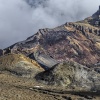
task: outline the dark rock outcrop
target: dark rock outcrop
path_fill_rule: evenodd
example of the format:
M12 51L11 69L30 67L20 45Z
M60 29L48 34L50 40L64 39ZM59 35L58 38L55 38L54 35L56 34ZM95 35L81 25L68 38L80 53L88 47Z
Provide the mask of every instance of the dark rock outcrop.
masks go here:
M44 54L40 54L40 52L36 52L31 54L30 53L29 58L36 60L41 66L43 68L46 70L48 70L53 67L53 66L58 64L58 62L54 59L48 55Z
M42 54L44 55L45 54L51 57L59 62L72 60L84 65L88 66L88 67L92 65L93 64L95 64L100 61L100 39L97 32L99 31L99 28L97 29L98 31L94 31L95 29L95 27L92 29L93 26L86 27L88 26L83 23L67 23L70 25L66 25L66 24L56 28L52 29L42 29L34 35L25 40L25 41L17 43L14 45L10 47L9 47L13 53L20 53L20 52L26 55L27 56L31 55L30 54L35 52L38 51ZM6 48L5 51L8 51L8 48Z
M98 73L100 73L100 63L96 63L98 64L93 65L93 69Z

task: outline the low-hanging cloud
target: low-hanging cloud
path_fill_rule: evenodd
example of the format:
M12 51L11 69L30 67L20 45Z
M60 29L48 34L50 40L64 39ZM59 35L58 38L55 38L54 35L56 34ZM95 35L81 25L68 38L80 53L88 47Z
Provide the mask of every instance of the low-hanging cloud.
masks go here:
M4 48L19 41L23 40L32 35L38 31L38 29L45 28L52 28L65 23L66 22L81 20L91 15L97 10L100 3L100 0L63 0L44 0L44 3L43 0L1 0L0 1L0 48ZM26 1L27 1L29 2L27 3Z

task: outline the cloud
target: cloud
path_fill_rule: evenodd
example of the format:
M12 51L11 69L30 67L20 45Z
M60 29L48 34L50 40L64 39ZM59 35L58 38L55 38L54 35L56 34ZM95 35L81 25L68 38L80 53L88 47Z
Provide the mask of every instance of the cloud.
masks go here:
M100 3L100 0L63 0L44 0L44 3L43 0L27 0L28 2L28 3L23 0L0 0L0 48L4 48L13 44L16 42L23 40L37 32L39 28L52 28L65 23L65 22L81 20L91 15L97 10ZM31 5L31 6L29 5L30 3Z

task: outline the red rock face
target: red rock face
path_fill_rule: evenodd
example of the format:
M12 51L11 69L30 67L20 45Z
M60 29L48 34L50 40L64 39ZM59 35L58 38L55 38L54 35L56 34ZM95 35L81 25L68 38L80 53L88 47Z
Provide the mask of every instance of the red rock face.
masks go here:
M85 26L83 26L84 30L82 29L76 28L77 26L77 22L76 24L74 23L70 24L69 22L70 25L64 25L60 27L53 29L41 30L36 34L24 41L16 44L11 48L12 51L16 53L16 52L20 52L24 54L28 55L32 53L36 50L38 50L42 53L45 53L49 55L55 59L61 62L64 61L68 60L75 61L81 64L89 66L96 63L100 61L100 37L98 35L97 36L94 30L91 31L94 31L94 33L89 32L89 28L88 31ZM80 27L79 25L78 27Z
M53 29L42 29L37 32L37 33L30 37L25 40L26 41L20 42L15 44L10 47L9 48L10 52L18 53L20 52L26 55L27 56L34 52L38 51L43 54L47 54L53 58L60 62L65 61L75 61L83 65L89 66L88 67L92 65L100 62L100 30L99 26L97 26L87 23L89 22L85 20L83 21L82 21L74 23L67 23L63 25ZM8 48L5 49L6 53L8 53Z

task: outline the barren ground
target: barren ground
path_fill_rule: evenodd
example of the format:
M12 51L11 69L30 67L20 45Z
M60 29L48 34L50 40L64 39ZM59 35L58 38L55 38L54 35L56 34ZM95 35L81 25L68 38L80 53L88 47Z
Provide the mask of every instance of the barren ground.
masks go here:
M0 75L0 100L100 100L100 95L99 91L98 93L93 92L95 93L85 92L76 92L64 89L60 87L43 86L42 84L36 82L35 80L31 79L22 78L11 74L8 72L1 72ZM38 87L39 86L41 87Z

